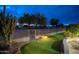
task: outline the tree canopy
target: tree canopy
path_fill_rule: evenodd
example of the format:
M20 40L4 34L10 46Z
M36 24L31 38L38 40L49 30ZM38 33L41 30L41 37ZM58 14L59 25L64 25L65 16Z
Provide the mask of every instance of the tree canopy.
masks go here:
M54 19L53 17L50 21L50 25L54 26L58 26L60 22L59 19Z
M24 16L20 17L18 21L21 25L23 23L29 24L27 25L34 24L35 26L39 26L37 25L42 26L46 26L47 24L46 17L44 15L38 14L30 14L32 15L28 14L24 14Z

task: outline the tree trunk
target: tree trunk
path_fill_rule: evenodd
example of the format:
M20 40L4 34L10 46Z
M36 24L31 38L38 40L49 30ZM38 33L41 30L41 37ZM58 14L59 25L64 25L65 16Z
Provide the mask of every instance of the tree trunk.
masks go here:
M9 49L11 53L12 51L11 52L12 48L11 50L12 46L11 35L8 35L8 39Z

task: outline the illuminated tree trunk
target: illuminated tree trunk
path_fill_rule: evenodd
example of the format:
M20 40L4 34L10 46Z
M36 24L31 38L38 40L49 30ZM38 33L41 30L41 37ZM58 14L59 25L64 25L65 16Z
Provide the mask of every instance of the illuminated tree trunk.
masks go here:
M16 26L16 18L11 15L6 16L6 6L4 4L3 9L4 7L3 11L3 14L1 16L2 20L1 18L0 23L1 21L0 25L2 25L0 28L2 36L6 45L6 43L9 44L9 47L11 47L11 35L14 31Z

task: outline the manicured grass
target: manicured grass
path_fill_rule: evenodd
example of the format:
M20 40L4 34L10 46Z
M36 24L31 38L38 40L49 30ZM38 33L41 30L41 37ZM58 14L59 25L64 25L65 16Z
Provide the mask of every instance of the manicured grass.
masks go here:
M55 54L60 53L62 52L58 49L60 49L59 45L64 38L63 33L58 33L60 34L57 34L49 36L48 37L47 39L41 39L35 40L25 45L21 48L21 53L26 54L24 53L29 54Z

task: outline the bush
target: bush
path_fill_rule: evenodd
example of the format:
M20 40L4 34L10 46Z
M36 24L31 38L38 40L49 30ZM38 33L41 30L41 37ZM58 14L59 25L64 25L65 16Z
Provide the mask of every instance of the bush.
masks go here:
M66 32L64 33L65 37L74 37L79 35L77 35L79 32L79 24L70 24L68 27Z

